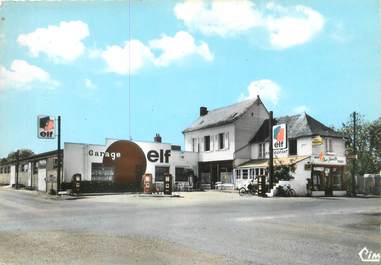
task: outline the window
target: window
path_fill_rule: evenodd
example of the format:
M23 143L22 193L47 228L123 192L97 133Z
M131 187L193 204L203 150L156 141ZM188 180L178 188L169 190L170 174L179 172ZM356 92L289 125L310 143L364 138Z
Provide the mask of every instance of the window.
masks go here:
M290 139L289 142L289 155L297 155L297 139Z
M326 138L325 143L325 148L326 152L333 152L332 143L332 139L328 138Z
M92 163L91 165L92 175L91 180L94 181L112 181L114 177L114 169L111 167L104 167L102 163Z
M236 179L240 179L241 177L241 170L236 170Z
M242 178L244 179L248 179L248 170L247 169L243 169L242 172Z
M220 150L225 148L225 135L224 133L220 133L218 136L218 146Z
M180 167L176 167L175 170L175 181L184 181L188 182L189 180L189 176L190 178L193 174L192 175L192 170Z
M259 168L256 168L255 171L255 176L259 176L260 175Z
M53 168L55 168L55 170L58 166L58 159L56 158L54 158L53 163Z
M4 170L2 166L0 169L0 173L1 175L4 171L2 170Z
M254 170L255 169L250 169L249 172L249 178L251 179L255 179Z
M204 136L204 151L210 151L210 136Z
M264 158L265 156L265 143L260 143L259 146L259 150L258 157L260 158Z
M157 166L155 168L155 182L162 181L164 181L164 175L168 173L169 173L169 167Z
M34 162L33 165L33 174L37 174L38 172L38 162Z
M198 152L198 143L196 138L192 138L192 151L194 152Z

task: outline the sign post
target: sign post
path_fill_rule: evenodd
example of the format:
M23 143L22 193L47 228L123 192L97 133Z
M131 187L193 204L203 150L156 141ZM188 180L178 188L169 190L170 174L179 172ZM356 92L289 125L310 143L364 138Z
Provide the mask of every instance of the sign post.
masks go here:
M55 120L54 116L40 115L37 117L38 125L37 137L41 139L54 139L56 135L55 134ZM60 180L61 170L62 160L60 150L61 152L61 118L62 117L58 116L57 123L58 123L57 136L57 195L60 190Z
M273 187L273 177L274 173L273 158L273 134L274 136L273 129L273 113L271 110L269 114L270 115L269 120L269 130L270 134L269 153L269 188L272 189Z
M352 192L352 196L356 197L356 177L355 179L356 171L356 159L353 159L352 162L352 188L351 186ZM356 112L353 112L353 155L357 156L356 141Z
M58 116L58 125L57 142L57 194L59 193L60 189L60 182L61 164L62 164L61 161L62 160L61 155L61 151L60 153L61 147L60 148L61 142L61 116Z

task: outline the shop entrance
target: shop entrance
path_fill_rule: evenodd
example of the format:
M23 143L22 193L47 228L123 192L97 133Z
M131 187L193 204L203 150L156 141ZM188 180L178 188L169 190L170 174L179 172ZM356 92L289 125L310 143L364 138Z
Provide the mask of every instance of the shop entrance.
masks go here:
M227 181L228 179L229 178L225 176L230 176L232 175L233 165L232 160L228 160L230 161L223 161L203 162L199 162L199 174L202 187L214 189L215 188L217 184L222 183L223 179ZM208 187L205 186L210 186Z
M334 190L342 190L344 189L343 182L343 169L341 168L335 167L331 167L315 166L314 168L313 166L312 179L312 190L315 191L323 191L325 192L325 196L332 196Z

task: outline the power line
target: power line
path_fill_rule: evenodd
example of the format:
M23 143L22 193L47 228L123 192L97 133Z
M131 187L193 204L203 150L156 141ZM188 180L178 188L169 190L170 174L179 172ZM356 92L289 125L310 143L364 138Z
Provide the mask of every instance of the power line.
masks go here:
M129 108L128 112L129 118L129 139L132 140L131 131L131 0L129 0L128 3L128 37L129 41L128 50L129 54L128 59L128 98L129 104L128 102Z

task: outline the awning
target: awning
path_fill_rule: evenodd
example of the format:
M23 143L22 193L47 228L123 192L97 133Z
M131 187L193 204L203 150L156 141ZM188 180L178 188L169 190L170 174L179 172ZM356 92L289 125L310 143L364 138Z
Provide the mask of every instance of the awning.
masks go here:
M286 166L295 164L301 161L310 157L311 156L288 156L290 157L274 158L273 162L274 166L279 166L284 165ZM264 160L265 159L258 159L256 160L252 160L241 165L236 168L238 168L242 169L255 168L268 168L268 159Z

